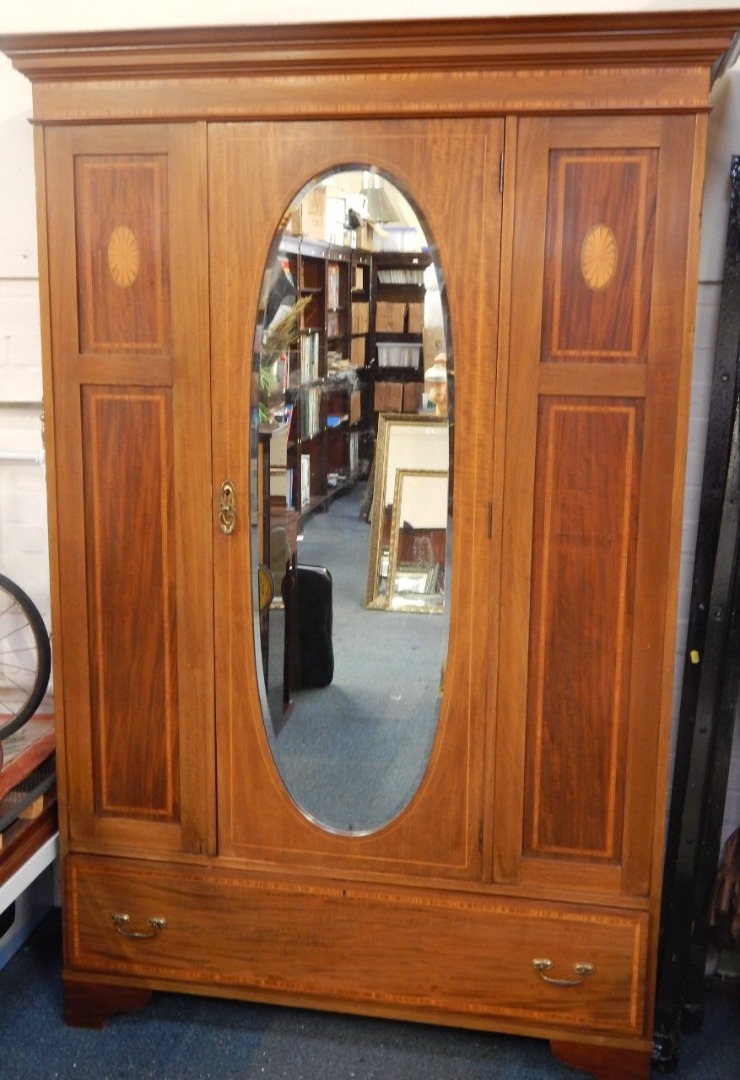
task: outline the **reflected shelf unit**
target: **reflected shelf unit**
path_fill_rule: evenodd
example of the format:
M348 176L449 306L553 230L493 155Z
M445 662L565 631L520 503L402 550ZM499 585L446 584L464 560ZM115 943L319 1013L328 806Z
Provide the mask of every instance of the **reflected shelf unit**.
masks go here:
M425 362L424 355L425 270L433 263L429 251L407 252L378 251L373 253L370 322L372 332L368 343L370 392L375 412L417 412L422 406L421 396Z
M293 406L287 445L290 504L303 514L312 512L354 483L361 473L358 443L366 418L360 368L364 376L365 344L369 289L368 277L371 254L303 237L283 235L278 256L289 271L298 298L310 299L303 312L298 339L291 352L284 390L284 402Z

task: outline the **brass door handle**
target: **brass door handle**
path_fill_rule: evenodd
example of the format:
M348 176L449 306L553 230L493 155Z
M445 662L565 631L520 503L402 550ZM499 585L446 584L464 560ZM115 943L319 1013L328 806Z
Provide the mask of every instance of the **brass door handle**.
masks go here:
M580 962L573 964L573 970L579 978L573 979L557 978L549 976L545 972L551 970L554 966L554 962L546 958L536 958L532 960L532 965L537 971L542 980L551 985L563 987L568 987L581 985L585 980L589 976L595 972L595 967L592 963Z
M230 535L234 530L236 522L237 508L236 495L234 486L230 480L225 479L222 483L220 490L220 495L218 519L219 526L224 535Z
M167 919L160 917L150 917L147 921L147 925L151 928L147 931L139 931L126 929L131 921L130 916L126 913L112 913L110 917L117 932L126 937L136 939L149 939L157 936L167 925Z

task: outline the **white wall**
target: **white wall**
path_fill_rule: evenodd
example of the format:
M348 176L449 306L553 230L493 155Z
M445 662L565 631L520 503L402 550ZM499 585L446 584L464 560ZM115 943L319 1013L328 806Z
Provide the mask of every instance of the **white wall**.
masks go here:
M41 395L37 268L31 131L27 121L31 111L30 85L0 56L0 450L37 454L41 445L38 401ZM0 9L0 33L108 29L163 26L307 21L330 21L338 16L352 20L513 14L511 0L372 0L344 0L341 8L332 0L315 0L308 9L304 0L283 0L276 10L254 0L210 0L206 11L197 13L179 0L84 0L26 0ZM729 201L728 171L731 154L740 154L740 64L714 88L701 257L682 568L675 712L678 706L700 488ZM48 619L48 563L43 470L38 464L0 461L0 566L29 590ZM515 14L540 14L691 9L704 5L690 0L660 0L650 3L628 0L600 4L574 0L517 0ZM740 739L736 734L723 838L740 823ZM737 0L710 0L706 7L734 9Z
M310 6L303 0L282 0L278 7L267 5L259 0L209 0L208 5L183 4L181 0L127 0L125 6L117 0L66 0L62 5L56 0L25 0L25 3L5 4L0 16L0 32L141 28L154 26L324 22L342 19L350 21L418 18L609 12L688 10L699 8L730 9L737 7L736 0L605 0L503 0L373 0L372 5L365 0L314 0Z
M40 341L32 134L28 119L31 101L23 78L0 68L0 101L6 107L0 115L0 571L15 579L36 601L49 626L48 552L46 526L45 479L42 466ZM8 460L5 455L25 456L28 460Z
M703 465L728 219L730 182L729 171L731 156L740 154L740 61L713 87L702 223L702 238L699 273L699 288L696 323L683 536L674 710L674 718L679 707L683 656L686 637ZM740 823L740 713L736 717L735 732L722 837L722 843Z

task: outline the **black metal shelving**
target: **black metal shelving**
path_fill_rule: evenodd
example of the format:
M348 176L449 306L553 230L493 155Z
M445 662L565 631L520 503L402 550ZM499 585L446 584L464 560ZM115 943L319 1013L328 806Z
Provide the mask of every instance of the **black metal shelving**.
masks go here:
M673 1068L678 1061L680 1034L698 1030L702 1026L708 938L707 906L717 867L734 728L740 690L740 156L734 156L731 165L732 190L697 537L667 839L662 905L653 1061L661 1068Z

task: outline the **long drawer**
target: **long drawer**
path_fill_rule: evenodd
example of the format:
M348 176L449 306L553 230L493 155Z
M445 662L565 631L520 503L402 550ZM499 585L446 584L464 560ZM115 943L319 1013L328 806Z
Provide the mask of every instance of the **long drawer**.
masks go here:
M336 1003L336 1007L401 1016L436 1016L477 1026L495 1026L495 1020L633 1036L642 1034L647 926L646 914L519 902L446 892L272 880L242 875L81 858L70 859L67 899L67 964L70 971L139 977L159 986L189 984L208 993L208 986L274 1001Z

